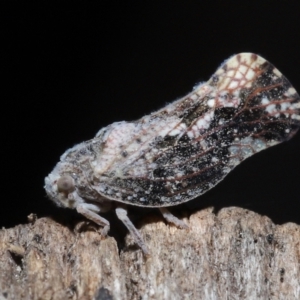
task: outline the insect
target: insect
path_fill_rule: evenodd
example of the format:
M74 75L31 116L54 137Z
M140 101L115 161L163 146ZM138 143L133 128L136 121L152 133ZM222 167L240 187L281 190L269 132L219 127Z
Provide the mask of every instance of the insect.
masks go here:
M167 207L182 203L197 197L212 188L219 182L236 166L248 157L260 151L289 139L296 133L300 125L300 97L286 78L271 64L260 56L250 53L241 53L226 60L208 81L197 86L191 93L159 110L132 122L116 122L100 130L93 139L77 145L65 152L52 172L45 179L45 188L48 195L57 205L75 209L81 214L103 227L102 234L106 236L110 227L109 222L98 214L114 208L119 219L123 222L145 254L149 252L139 232L127 216L126 204L147 207L157 207L167 221L185 229L185 223L177 218L168 211Z

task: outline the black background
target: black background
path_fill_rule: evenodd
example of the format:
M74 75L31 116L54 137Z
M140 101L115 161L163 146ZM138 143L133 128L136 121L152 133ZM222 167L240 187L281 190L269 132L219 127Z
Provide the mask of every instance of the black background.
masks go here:
M188 93L196 83L207 80L225 59L238 52L253 52L261 55L274 64L292 83L300 92L300 28L298 22L300 15L297 1L140 1L97 1L87 4L83 1L58 4L51 1L40 1L32 4L7 1L3 8L4 21L1 51L3 63L2 71L1 116L1 130L3 135L1 141L1 191L0 226L13 226L27 221L27 215L33 212L40 216L63 216L76 215L66 210L57 208L47 199L43 188L44 178L53 168L63 152L75 144L92 138L100 128L116 121L137 119ZM295 222L300 224L299 196L300 136L299 132L292 140L257 154L236 168L213 190L179 208L192 210L213 206L217 209L233 205L246 208L268 216L276 223Z

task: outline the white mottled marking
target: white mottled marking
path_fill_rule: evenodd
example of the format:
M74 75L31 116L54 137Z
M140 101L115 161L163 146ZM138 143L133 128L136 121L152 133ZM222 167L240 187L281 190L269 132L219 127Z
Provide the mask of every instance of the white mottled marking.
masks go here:
M196 100L200 97L195 94L193 94L189 97L193 100Z
M234 89L238 87L238 82L236 81L231 81L230 85L227 87L230 89Z
M177 124L175 128L168 133L169 136L174 136L178 135L180 136L185 133L186 129L186 127L187 127L185 123L179 123L181 124Z
M211 99L207 101L207 105L212 108L213 107L215 106L216 100L215 99Z
M236 79L242 79L244 77L240 71L237 71L236 75L235 76Z
M187 132L188 137L191 139L195 138L194 137L194 135L193 130L192 132L191 130Z
M289 107L290 109L291 103L289 102L283 102L282 104L281 102L280 109L282 111L284 111L288 109Z
M240 65L238 70L243 74L245 75L248 69L245 65Z
M234 74L234 70L229 70L231 71L228 71L227 75L228 77L232 77Z
M195 91L199 97L203 97L209 93L211 92L212 88L211 86L210 88L210 86L206 84L202 84L202 85L198 87Z
M231 68L236 69L239 65L239 63L235 55L234 57L228 60L227 64L228 68Z
M277 77L281 77L282 75L282 73L276 68L274 68L273 72Z
M296 102L298 103L293 103L292 106L293 109L300 109L300 102Z
M274 104L270 104L268 105L267 105L265 110L270 114L271 114L277 111L276 109L276 105Z
M296 120L300 120L300 115L294 114L293 115L292 113L291 118Z
M255 73L250 67L247 72L245 77L246 77L247 80L251 80L255 77Z

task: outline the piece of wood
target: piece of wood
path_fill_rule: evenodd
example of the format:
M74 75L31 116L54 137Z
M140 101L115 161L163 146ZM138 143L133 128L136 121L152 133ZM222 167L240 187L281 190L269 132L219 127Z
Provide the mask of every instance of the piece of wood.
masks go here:
M300 227L295 224L274 225L269 218L244 209L232 207L222 209L216 216L211 208L200 211L190 216L189 220L183 219L189 226L189 230L183 230L166 224L159 219L152 222L145 222L140 230L151 253L151 257L145 257L130 236L126 236L126 247L119 253L116 241L111 237L103 238L95 231L84 231L79 233L48 218L42 218L25 225L20 225L13 228L0 230L0 299L149 299L300 299Z

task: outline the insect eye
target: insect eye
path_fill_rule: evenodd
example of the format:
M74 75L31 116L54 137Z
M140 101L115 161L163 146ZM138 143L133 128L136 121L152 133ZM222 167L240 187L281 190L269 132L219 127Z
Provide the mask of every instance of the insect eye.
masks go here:
M57 180L57 190L60 192L65 193L69 193L75 190L75 185L74 181L72 177L68 175L65 175L61 177Z

